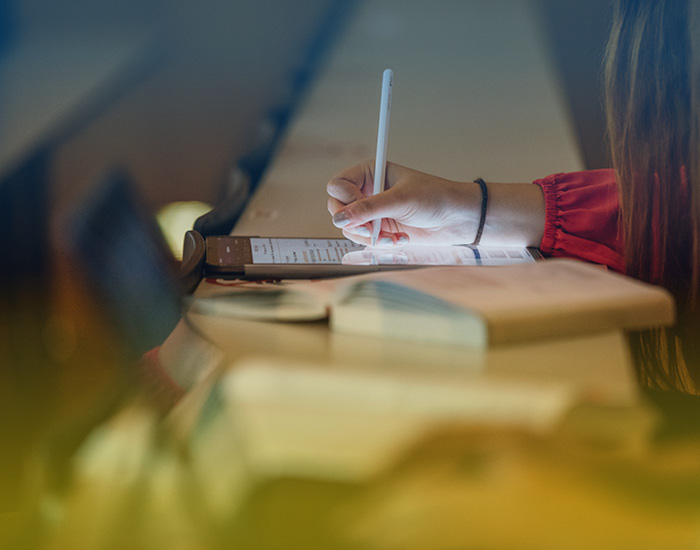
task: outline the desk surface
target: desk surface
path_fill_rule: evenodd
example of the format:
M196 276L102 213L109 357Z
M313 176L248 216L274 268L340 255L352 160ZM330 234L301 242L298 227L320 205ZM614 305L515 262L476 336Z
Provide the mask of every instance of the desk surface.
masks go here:
M466 179L479 175L491 180L526 181L552 172L581 169L563 105L537 37L537 27L525 1L427 3L367 1L308 98L259 189L233 233L318 237L337 234L326 214L325 183L334 172L373 155L381 70L390 65L396 73L389 159L449 178ZM565 454L551 454L545 447L531 446L532 461L519 445L496 438L477 453L480 434L469 433L452 438L470 450L463 454L448 444L445 463L429 459L439 444L423 447L428 456L421 474L413 476L399 460L398 477L375 477L367 500L354 501L364 518L358 532L377 547L458 547L484 531L482 547L512 547L529 540L535 546L565 547L570 542L614 548L639 537L653 546L655 524L662 540L681 522L663 517L639 522L612 493L591 494L591 464L600 466L600 454L580 456L584 469L576 471L577 449L564 437ZM282 369L305 365L342 373L357 369L405 379L451 378L458 384L475 379L569 383L606 403L636 388L625 338L619 333L495 348L483 351L359 337L331 332L326 323L263 323L190 313L160 350L160 360L185 382L203 374L200 354L193 358L192 334L203 335L221 351L225 368L271 364ZM395 416L375 416L363 407L362 392L343 409L325 394L328 410L299 401L289 408L284 376L274 378L279 394L269 395L260 389L234 403L217 432L211 429L209 443L224 449L222 465L238 465L235 452L249 453L251 465L272 471L252 509L257 531L280 533L281 545L297 542L280 524L288 522L317 541L326 514L344 533L355 494L339 483L340 497L313 500L307 491L330 487L316 478L364 451L375 461L398 430ZM214 380L212 376L189 393L172 416L191 427L208 396ZM212 468L211 447L201 444L201 456L213 490L222 488L222 469ZM307 501L312 503L309 522L289 520ZM411 416L404 428L420 439L421 422ZM537 506L563 487L562 498L544 510ZM311 483L292 483L299 470L310 473ZM691 514L683 527L693 536L697 518ZM247 448L236 448L236 433ZM514 540L499 544L501 534ZM532 477L530 467L545 475ZM221 360L213 353L212 368ZM595 416L598 427L609 425Z
M325 184L337 171L374 156L382 69L391 67L395 74L388 158L392 161L447 178L465 181L479 176L491 181L529 181L555 172L580 170L582 163L558 84L546 53L537 20L529 2L511 0L425 3L421 1L377 0L363 3L304 102L259 188L233 232L242 235L321 237L338 235L327 214Z
M449 178L465 179L480 175L493 181L527 181L552 172L581 169L580 159L559 92L538 34L538 25L529 3L512 0L426 3L419 0L373 0L363 3L294 121L264 180L234 230L235 234L313 237L338 234L327 214L325 184L333 173L373 155L382 69L389 65L395 72L389 159ZM260 323L190 314L190 326L181 325L160 354L165 365L177 365L188 344L178 344L194 325L224 352L228 366L256 357L308 362L335 367L428 371L447 368L449 375L540 380L568 380L580 388L609 397L628 395L635 388L626 345L619 333L576 339L503 347L486 352L333 334L325 323ZM192 373L186 365L179 373L185 386L192 382Z
M581 164L559 91L540 39L537 21L529 3L512 0L425 3L419 0L373 0L364 2L300 110L268 172L233 232L239 234L312 237L338 234L327 214L325 184L334 172L373 156L382 70L389 65L395 72L389 159L449 178L466 179L478 175L493 181L528 181L552 172L581 169ZM262 323L191 315L191 322L223 351L229 365L260 356L340 367L415 370L444 368L464 376L515 378L526 376L533 380L570 380L594 392L607 383L612 394L622 395L634 388L627 349L619 333L556 343L549 341L480 352L377 339L373 341L330 332L326 323L304 324ZM188 327L181 325L161 352L165 365L176 365L183 348L176 343L187 338ZM184 366L182 378L193 376Z

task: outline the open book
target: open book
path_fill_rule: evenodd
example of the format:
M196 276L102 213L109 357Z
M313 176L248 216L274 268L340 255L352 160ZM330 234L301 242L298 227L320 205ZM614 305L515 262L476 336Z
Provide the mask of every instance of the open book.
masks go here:
M309 321L329 318L333 330L378 337L399 338L432 343L483 347L495 344L526 341L537 338L560 337L613 330L636 330L673 324L675 313L673 299L667 291L580 261L556 259L540 262L499 267L440 267L370 274L324 281L298 281L275 284L248 284L232 288L227 293L199 294L192 303L194 312L258 320L277 321Z

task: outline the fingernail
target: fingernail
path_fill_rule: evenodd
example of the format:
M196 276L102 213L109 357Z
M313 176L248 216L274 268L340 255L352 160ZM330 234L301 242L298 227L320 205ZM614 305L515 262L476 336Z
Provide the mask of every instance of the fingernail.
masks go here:
M378 244L382 246L392 246L393 242L391 238L387 237L383 237L378 240Z
M403 235L397 239L397 243L401 245L403 245L408 244L409 240L407 236Z
M359 226L353 230L357 235L365 237L370 237L371 233L369 229L365 226Z
M350 221L347 215L344 211L340 211L333 215L332 219L332 223L337 227L343 227L349 223Z

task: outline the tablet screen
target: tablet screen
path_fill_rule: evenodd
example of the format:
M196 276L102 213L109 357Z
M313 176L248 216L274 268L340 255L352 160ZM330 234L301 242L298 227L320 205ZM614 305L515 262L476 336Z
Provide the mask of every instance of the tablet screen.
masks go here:
M372 265L500 265L536 261L532 250L523 247L429 246L408 245L389 248L375 247L366 247L346 239L306 239L284 238L249 238L253 264L295 264Z

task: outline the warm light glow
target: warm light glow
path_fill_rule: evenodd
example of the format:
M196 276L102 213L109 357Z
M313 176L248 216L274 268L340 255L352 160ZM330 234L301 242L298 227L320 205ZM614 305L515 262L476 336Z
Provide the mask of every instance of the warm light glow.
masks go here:
M212 206L202 202L194 201L189 202L177 202L169 204L164 207L158 212L157 217L159 225L176 259L181 260L184 234L187 230L192 229L195 219L211 210Z

